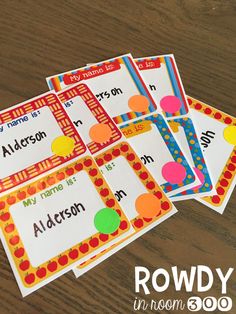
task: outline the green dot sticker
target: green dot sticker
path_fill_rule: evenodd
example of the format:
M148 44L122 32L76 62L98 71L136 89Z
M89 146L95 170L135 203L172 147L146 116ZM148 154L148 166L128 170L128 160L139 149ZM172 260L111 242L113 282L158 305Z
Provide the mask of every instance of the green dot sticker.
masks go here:
M116 211L110 208L103 208L97 212L94 218L94 224L97 230L101 233L106 234L110 234L116 231L118 228L120 224L120 217Z

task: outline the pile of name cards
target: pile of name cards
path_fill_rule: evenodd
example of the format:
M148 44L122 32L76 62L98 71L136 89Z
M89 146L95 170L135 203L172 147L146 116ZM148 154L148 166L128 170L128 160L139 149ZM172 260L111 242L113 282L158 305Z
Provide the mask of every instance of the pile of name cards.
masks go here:
M236 182L236 118L196 99L186 96L173 55L165 55L133 59L129 53L121 56L46 78L50 91L0 112L0 219L1 239L23 297L27 295L70 270L78 277L177 212L173 202L188 199L193 199L222 214L230 197Z

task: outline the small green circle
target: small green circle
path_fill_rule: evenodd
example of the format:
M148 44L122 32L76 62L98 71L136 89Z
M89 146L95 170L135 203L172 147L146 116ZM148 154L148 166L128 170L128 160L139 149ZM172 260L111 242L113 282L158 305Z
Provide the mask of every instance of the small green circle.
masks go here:
M97 212L94 218L94 224L97 230L101 233L106 234L110 234L116 231L118 228L120 224L120 217L116 211L110 208L103 208Z

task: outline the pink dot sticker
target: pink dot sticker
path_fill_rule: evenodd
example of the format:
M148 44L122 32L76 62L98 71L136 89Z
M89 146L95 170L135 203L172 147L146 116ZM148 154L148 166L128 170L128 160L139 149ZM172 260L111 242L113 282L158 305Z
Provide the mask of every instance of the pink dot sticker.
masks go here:
M169 95L171 96L166 96L161 99L160 102L160 106L162 109L164 111L168 113L174 113L178 111L181 107L181 102L179 98L175 96Z
M205 177L203 173L197 168L195 167L193 168L197 176L201 183L202 184L200 184L193 189L194 191L202 187L205 181Z
M164 179L168 182L172 184L179 184L183 182L183 181L186 177L186 171L183 165L182 165L177 162L167 162L162 168L162 175Z

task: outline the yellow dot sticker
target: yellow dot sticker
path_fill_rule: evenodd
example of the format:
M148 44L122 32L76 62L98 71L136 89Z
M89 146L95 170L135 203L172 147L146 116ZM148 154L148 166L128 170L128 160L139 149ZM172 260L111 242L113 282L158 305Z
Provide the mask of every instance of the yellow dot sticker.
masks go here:
M67 136L60 136L53 140L51 147L54 154L61 157L65 157L69 155L73 152L75 144L74 140L71 138Z
M224 129L224 133L223 133L225 140L229 143L233 145L236 145L236 126L228 126Z

